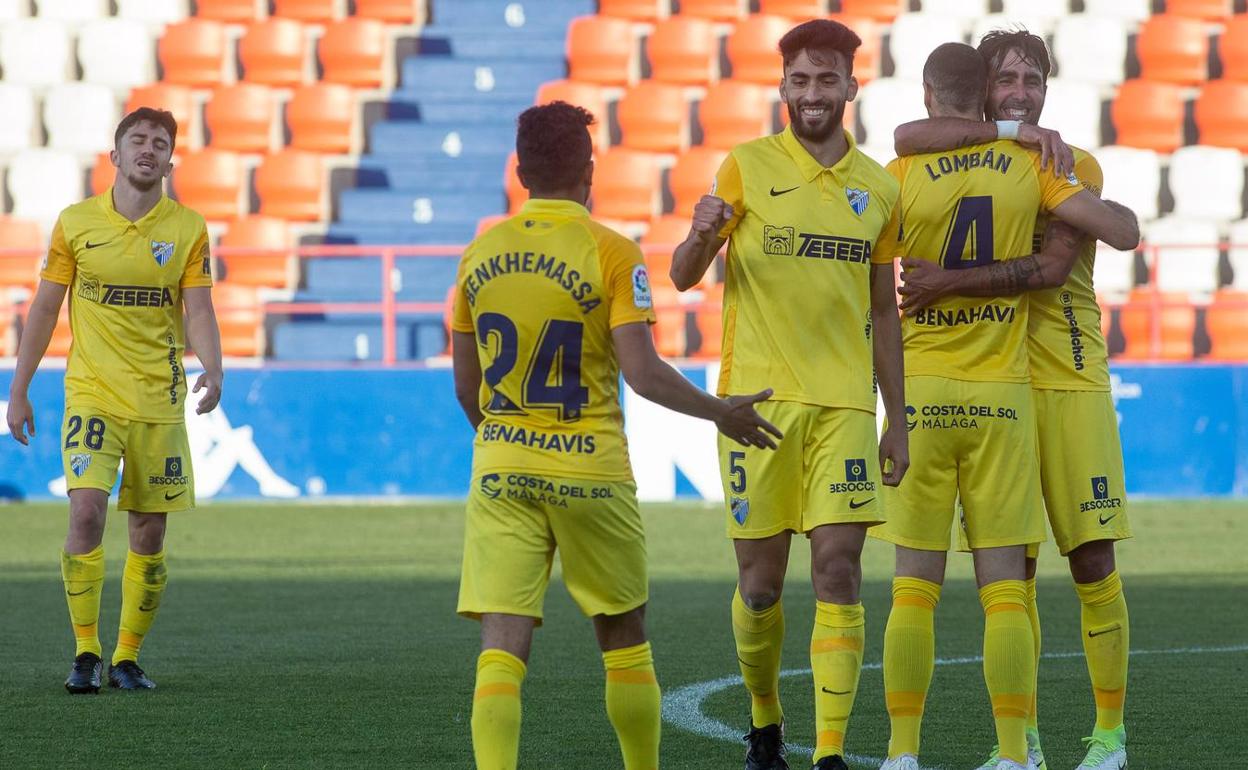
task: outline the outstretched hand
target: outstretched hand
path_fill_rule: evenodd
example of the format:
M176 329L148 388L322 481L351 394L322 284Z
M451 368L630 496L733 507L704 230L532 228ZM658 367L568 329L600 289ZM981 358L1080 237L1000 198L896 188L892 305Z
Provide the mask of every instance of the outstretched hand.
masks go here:
M752 395L730 396L722 400L729 408L714 421L720 432L744 446L752 446L765 449L776 449L775 441L783 438L782 432L756 412L755 405L770 398L773 392L771 388Z

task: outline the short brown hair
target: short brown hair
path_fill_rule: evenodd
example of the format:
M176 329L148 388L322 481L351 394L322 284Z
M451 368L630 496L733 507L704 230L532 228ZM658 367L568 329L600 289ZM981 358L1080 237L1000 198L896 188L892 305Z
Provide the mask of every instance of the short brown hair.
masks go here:
M561 101L555 101L548 104L528 108L518 116L516 144L519 171L526 186L530 191L547 192L570 188L579 181L592 157L592 143L588 128L594 121L592 114L584 108Z
M983 57L974 49L963 43L946 43L937 47L929 56L923 68L923 81L932 88L937 101L943 105L964 111L971 110L982 111L987 92L987 65Z
M804 50L833 51L841 53L847 61L848 74L852 75L854 54L862 42L859 36L845 25L828 19L815 19L800 24L789 31L780 39L778 47L786 67Z
M1039 68L1046 83L1051 73L1052 65L1048 50L1043 39L1021 26L1014 30L1002 29L992 30L981 39L977 49L990 69L995 69L1000 66L1006 54L1012 51L1017 53L1024 62Z
M119 146L122 139L128 130L140 122L149 122L166 130L170 139L170 152L176 146L177 124L175 119L171 112L148 107L140 107L124 117L115 131L114 142L115 147Z

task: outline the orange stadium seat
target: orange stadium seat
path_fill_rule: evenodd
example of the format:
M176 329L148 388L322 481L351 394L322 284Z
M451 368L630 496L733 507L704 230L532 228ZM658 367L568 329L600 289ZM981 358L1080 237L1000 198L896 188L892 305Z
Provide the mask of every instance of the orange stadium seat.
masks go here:
M236 153L218 149L207 149L187 154L175 168L173 175L173 188L179 201L209 220L226 220L236 218L242 210L241 201L245 185L245 175L240 158Z
M570 79L608 85L623 86L635 82L639 73L637 42L634 36L632 23L624 19L594 16L582 16L572 20L567 33L567 53Z
M274 0L274 16L295 19L308 23L327 24L343 16L343 0Z
M656 349L662 357L682 357L686 354L687 340L686 328L687 320L687 313L681 302L681 294L674 286L661 284L652 284L651 291L656 320L653 330Z
M255 184L260 203L259 213L295 221L316 221L326 218L326 185L321 155L295 149L287 149L266 157L256 171Z
M318 83L297 88L286 106L286 118L291 134L290 146L297 149L334 154L344 154L352 152L356 145L357 109L353 89L339 84Z
M266 153L273 147L276 103L272 92L268 86L252 83L239 83L234 85L218 87L205 107L205 125L209 135L209 144L214 148L246 153Z
M606 16L629 19L636 21L651 22L667 17L670 10L669 0L599 0L599 14Z
M90 177L90 187L92 196L104 193L115 181L116 168L112 164L109 152L98 153Z
M739 21L727 39L727 56L731 66L733 79L775 86L782 76L782 60L777 47L779 39L794 26L793 21L787 18L757 14Z
M1233 10L1233 0L1166 0L1166 13L1205 20L1212 22L1222 22L1231 17Z
M680 244L686 239L690 228L690 217L672 214L658 217L652 220L640 240L641 246L674 246Z
M15 309L11 300L7 295L0 293L0 356L7 357L15 355L17 350L16 329L16 316Z
M1112 105L1111 112L1118 136L1116 144L1151 149L1165 153L1171 152L1183 144L1183 129L1184 109L1182 87L1176 84L1133 79L1123 83Z
M72 296L67 296L67 301L63 302L59 313L57 322L45 353L45 357L67 358L72 342L72 333L69 315L69 309L73 300ZM28 315L30 307L28 303L22 310L23 319Z
M192 90L186 86L163 83L157 83L136 88L131 91L125 107L126 114L144 106L170 111L177 123L179 132L177 147L191 146L190 139L194 136L197 113Z
M853 72L860 85L864 85L870 81L880 76L883 44L883 34L879 23L867 16L853 16L846 14L837 14L827 17L845 25L858 34L862 42L855 54Z
M309 44L305 36L304 27L300 22L289 19L272 18L251 24L238 42L239 57L242 65L242 76L244 80L279 87L292 87L306 81L306 64Z
M680 157L670 171L669 184L675 204L673 213L687 218L692 216L695 205L702 196L709 193L716 177L717 172L728 154L726 150L713 147L700 146L692 148Z
M498 214L496 215L490 215L482 218L478 221L477 228L474 236L478 237L494 226L510 218L510 214ZM456 286L452 285L451 290L453 292Z
M167 26L158 43L158 57L163 70L163 81L195 87L211 87L226 81L227 51L225 28L220 22L195 18Z
M1137 49L1141 67L1141 77L1150 80L1177 83L1185 85L1196 85L1208 80L1209 41L1203 21L1167 13L1150 17L1141 26L1137 42Z
M198 18L233 23L246 23L256 19L264 18L267 14L269 4L267 0L196 0L196 14Z
M417 3L424 4L421 0L355 0L355 15L360 17L377 19L390 24L398 24L409 25L415 23L418 19Z
M1248 361L1248 291L1223 290L1215 293L1213 302L1206 311L1206 326L1211 344L1210 359Z
M1248 81L1248 14L1237 14L1227 22L1219 45L1219 52L1223 68L1223 77L1230 80Z
M509 206L508 210L509 214L515 214L529 197L528 190L521 183L517 173L518 158L516 152L511 152L508 157L505 172L504 184Z
M868 17L878 21L888 23L897 17L903 10L901 0L841 0L841 11L847 15Z
M1236 148L1243 152L1248 152L1248 83L1228 80L1217 80L1206 83L1195 102L1195 121L1198 129L1200 144Z
M674 153L683 151L690 143L690 109L682 87L678 85L647 80L639 83L628 90L617 105L617 116L622 134L622 144L626 147L654 152Z
M0 249L29 249L37 253L26 255L0 255L0 287L33 291L39 280L38 275L45 247L42 238L40 227L36 222L0 215ZM7 297L7 292L0 292L0 298Z
M725 80L711 86L698 107L698 118L703 134L703 144L717 148L730 149L743 142L771 133L771 104L764 87L756 84L734 80Z
M665 248L658 249L652 248L643 248L643 255L651 287L660 286L674 287L670 274L673 250Z
M718 39L711 21L695 17L676 16L657 23L647 43L648 56L651 66L651 77L657 80L690 85L706 85L718 78L719 60Z
M324 73L324 80L364 88L377 88L385 81L386 42L383 23L373 19L348 18L329 25L319 43L319 55Z
M819 18L827 15L829 11L827 0L759 0L759 12L763 14L786 16L796 19Z
M217 256L225 267L223 280L232 284L292 290L298 284L298 260L289 250L292 239L289 226L285 220L273 217L256 215L231 221L218 246L226 249L254 249ZM283 253L272 253L281 249Z
M722 319L722 310L724 283L711 283L704 286L702 304L695 312L695 323L701 337L701 342L694 356L701 359L718 359L721 353L723 324Z
M250 357L264 355L264 312L255 287L227 282L215 284L212 290L214 306L220 333L222 353L227 356Z
M680 0L680 14L705 18L721 21L732 21L747 15L749 10L747 0Z
M595 148L606 147L610 142L610 121L606 87L591 83L566 80L544 82L538 89L536 102L539 106L556 101L562 101L585 108L594 116L595 124L590 128L591 138Z
M1196 312L1185 293L1158 293L1144 286L1132 291L1128 301L1120 310L1119 321L1126 345L1120 357L1133 360L1148 359L1185 360L1193 357L1193 338L1196 326ZM1157 338L1154 345L1154 324L1156 324Z
M592 193L594 214L598 217L627 221L646 222L659 211L659 184L660 172L658 160L654 154L625 148L615 148L597 158L594 187Z

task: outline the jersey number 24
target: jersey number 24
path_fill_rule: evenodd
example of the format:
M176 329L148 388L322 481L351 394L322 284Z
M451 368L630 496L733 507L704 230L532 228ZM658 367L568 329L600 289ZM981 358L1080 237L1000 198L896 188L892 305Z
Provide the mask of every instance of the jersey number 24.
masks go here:
M542 330L535 350L525 368L520 406L498 389L518 363L519 335L515 322L501 313L487 312L477 317L478 343L484 347L489 346L491 335L497 338L497 355L483 373L483 379L492 392L486 410L493 413L523 413L526 408L543 408L556 409L561 421L574 421L580 419L582 408L589 403L589 391L581 382L581 364L584 327L582 323L556 319L548 320Z

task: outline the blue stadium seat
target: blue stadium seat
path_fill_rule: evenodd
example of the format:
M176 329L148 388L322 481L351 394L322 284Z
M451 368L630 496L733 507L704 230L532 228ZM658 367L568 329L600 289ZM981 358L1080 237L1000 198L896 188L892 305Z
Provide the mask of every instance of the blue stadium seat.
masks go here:
M429 124L410 121L380 121L372 126L369 133L369 148L372 153L415 156L426 155L457 157L464 155L486 155L505 158L515 147L515 127L510 123L478 124Z
M500 170L500 160L493 157L477 162L473 158L447 159L450 163L441 163L442 158L410 155L367 155L360 158L355 177L355 187L382 187L415 191L472 189L483 192L490 191L503 195L504 187L503 175Z
M474 236L477 224L461 223L450 225L418 225L411 223L404 225L365 223L336 222L330 224L324 241L330 244L390 245L395 244L418 245L424 244L449 245L467 244Z
M274 328L272 353L275 360L329 361L379 361L382 357L382 330L380 317L356 316L349 320L300 319L280 324ZM411 322L396 323L396 359L401 360L413 360Z
M497 193L457 192L432 191L422 194L382 189L354 189L343 191L339 201L339 214L341 222L350 222L401 225L474 224L483 216L499 213L505 204Z
M474 98L453 97L429 98L411 91L395 91L384 105L386 119L400 121L420 121L428 123L500 123L500 116L508 116L511 122L522 111L532 105L532 98L513 98L505 97L493 98L487 94L481 94Z
M396 266L401 276L400 290L395 294L400 301L421 302L440 302L444 300L449 286L454 282L458 267L458 255L443 257L399 257L396 261Z
M431 3L430 16L433 23L440 26L457 27L470 27L482 31L495 29L538 28L565 30L568 20L576 16L596 13L596 0L528 0L524 2L503 3L498 0L435 0Z
M402 63L400 81L402 90L429 97L435 95L463 99L466 94L483 95L532 100L542 82L566 78L566 67L562 58L538 61L518 61L495 57L486 59L465 59L431 56L406 57Z
M437 26L422 28L418 47L422 56L441 55L470 58L546 59L559 62L563 59L566 42L564 27L536 28L530 27L493 29L484 35L479 27L461 28Z
M305 289L297 293L296 298L301 301L380 301L381 289L380 260L357 258L317 258L305 260L304 265Z

